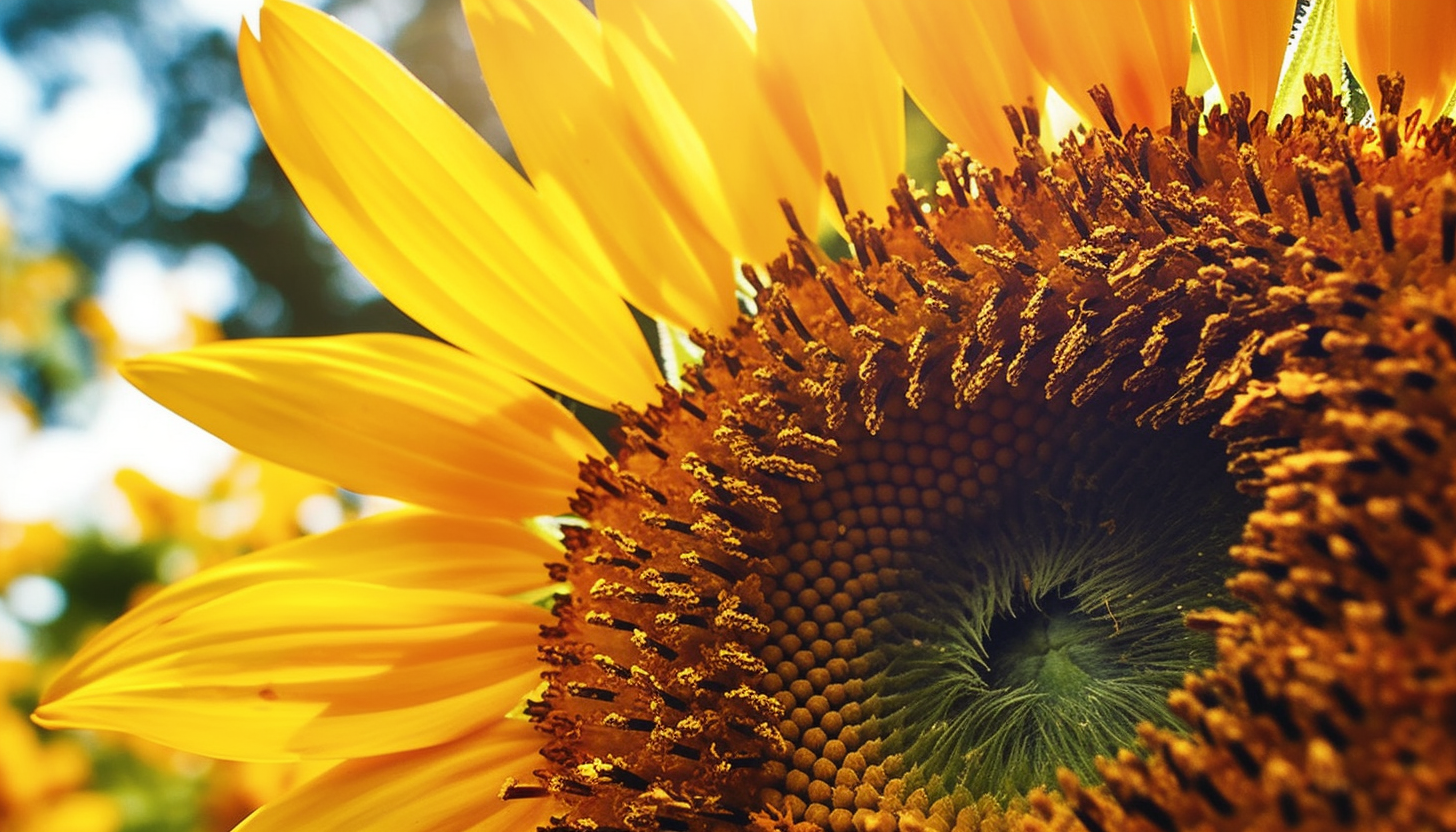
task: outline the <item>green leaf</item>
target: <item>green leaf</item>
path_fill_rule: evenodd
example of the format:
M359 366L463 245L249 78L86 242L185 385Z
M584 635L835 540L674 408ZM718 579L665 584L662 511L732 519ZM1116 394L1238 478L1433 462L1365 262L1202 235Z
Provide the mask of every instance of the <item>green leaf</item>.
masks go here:
M1291 37L1292 43L1271 110L1271 123L1276 123L1287 114L1299 116L1303 111L1304 79L1307 74L1326 75L1341 84L1341 92L1344 84L1343 55L1339 38L1337 0L1312 0L1297 20Z
M681 389L684 368L701 362L703 351L692 342L688 332L665 321L657 321L658 345L664 376L673 387Z

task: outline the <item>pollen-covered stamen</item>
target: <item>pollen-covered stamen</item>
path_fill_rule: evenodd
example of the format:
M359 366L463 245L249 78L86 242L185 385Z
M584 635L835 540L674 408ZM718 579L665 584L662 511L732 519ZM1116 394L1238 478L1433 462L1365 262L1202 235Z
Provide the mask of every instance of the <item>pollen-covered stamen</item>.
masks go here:
M1254 149L1263 159L1307 159L1329 172L1341 195L1343 218L1310 216L1297 179L1267 166L1271 220L1286 227L1273 241L1301 253L1314 280L1303 292L1295 326L1267 334L1258 350L1273 369L1251 383L1221 419L1239 474L1263 501L1234 556L1243 569L1230 586L1251 607L1250 611L1196 614L1190 624L1217 634L1219 665L1170 697L1172 709L1195 733L1184 738L1149 727L1141 732L1148 759L1126 751L1101 769L1106 789L1091 790L1064 776L1065 801L1038 794L1032 802L1053 828L1362 828L1400 818L1407 826L1437 828L1446 823L1456 771L1449 754L1451 718L1452 593L1449 436L1454 432L1451 363L1456 351L1444 217L1454 169L1451 120L1399 129L1399 83L1382 82L1385 99L1374 131L1346 124L1328 81L1308 81L1310 112L1282 124L1274 137L1255 136Z

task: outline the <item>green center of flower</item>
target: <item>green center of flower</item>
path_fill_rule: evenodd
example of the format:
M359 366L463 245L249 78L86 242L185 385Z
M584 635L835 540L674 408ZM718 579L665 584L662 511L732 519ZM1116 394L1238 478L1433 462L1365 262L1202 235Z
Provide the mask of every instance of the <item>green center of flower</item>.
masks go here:
M989 666L984 675L989 688L1022 688L1055 702L1066 700L1072 702L1085 697L1096 682L1115 674L1116 655L1109 655L1110 638L1117 633L1100 622L1079 611L1072 599L1056 595L1034 600L1026 599L1021 608L998 616L991 625L988 642L997 646L995 654L988 657Z
M1074 437L1075 454L1012 494L999 510L915 554L892 638L884 649L887 670L873 682L888 752L899 756L908 786L948 793L960 785L975 793L1009 797L1055 781L1058 768L1067 767L1086 779L1096 779L1094 760L1130 743L1139 722L1174 725L1164 699L1186 674L1212 665L1213 643L1182 625L1185 612L1209 606L1221 593L1223 553L1237 538L1244 514L1215 443L1189 435L1134 434L1121 429Z

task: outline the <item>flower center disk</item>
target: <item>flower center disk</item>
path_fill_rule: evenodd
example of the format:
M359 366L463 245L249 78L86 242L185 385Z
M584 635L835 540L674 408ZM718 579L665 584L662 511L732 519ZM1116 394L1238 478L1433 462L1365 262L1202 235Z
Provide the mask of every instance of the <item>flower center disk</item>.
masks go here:
M1019 388L997 385L966 409L939 402L890 407L877 434L844 437L839 457L811 487L783 495L785 540L759 612L770 628L758 651L769 671L760 683L786 710L778 729L788 743L769 775L783 780L764 795L765 803L783 802L794 814L831 827L840 826L858 809L912 808L953 817L965 806L959 792L1008 798L1054 782L1060 766L1094 778L1093 759L1131 743L1139 721L1173 724L1164 702L1169 689L1212 662L1212 641L1183 627L1182 613L1221 601L1227 547L1236 541L1248 507L1225 472L1225 454L1204 425L1154 432L1122 427Z
M757 313L722 338L701 335L704 363L646 413L624 412L618 456L586 464L574 509L588 524L566 530L566 560L553 573L572 585L542 643L548 688L528 710L548 736L539 786L510 785L507 798L554 794L566 807L553 829L967 830L1010 823L1026 789L1051 782L1078 795L1074 810L1093 817L1068 770L1090 781L1095 757L1129 745L1141 721L1171 729L1166 693L1212 660L1210 643L1182 626L1185 613L1225 603L1220 590L1269 464L1294 446L1279 418L1259 415L1257 395L1302 396L1304 376L1276 377L1281 362L1334 348L1332 315L1357 321L1380 290L1344 272L1348 234L1389 236L1390 199L1351 176L1343 116L1328 84L1310 86L1311 115L1274 133L1244 108L1211 116L1201 132L1194 102L1175 99L1172 135L1098 130L1048 158L1026 126L1018 169L1004 175L948 154L934 199L902 180L883 227L840 205L855 259L833 262L800 231L764 281L749 270ZM1334 173L1307 189L1279 161L1301 153ZM1441 219L1440 239L1420 256L1449 256L1456 223ZM1215 811L1228 801L1209 779L1192 780ZM1300 237L1282 223L1317 220L1321 237ZM1304 620L1319 620L1311 601L1295 599ZM1136 810L1162 821L1158 807L1133 800ZM1320 200L1349 210L1318 212Z

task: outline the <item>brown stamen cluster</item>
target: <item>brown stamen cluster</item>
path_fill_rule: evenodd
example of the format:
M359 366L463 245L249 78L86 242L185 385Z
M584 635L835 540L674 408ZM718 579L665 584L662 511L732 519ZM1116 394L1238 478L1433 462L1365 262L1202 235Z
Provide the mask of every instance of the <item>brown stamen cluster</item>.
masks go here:
M1456 770L1447 747L1456 713L1452 476L1445 439L1452 429L1453 299L1447 294L1456 229L1451 122L1403 130L1391 106L1373 131L1347 125L1329 85L1310 82L1307 114L1270 129L1244 102L1199 120L1197 103L1175 94L1171 136L1110 126L1047 156L1027 129L1016 171L988 172L956 153L942 161L945 182L932 198L902 182L884 227L840 205L856 259L833 263L800 232L758 287L758 313L723 339L701 336L707 354L683 393L664 388L662 406L624 415L618 458L586 464L575 509L590 524L567 531L567 562L552 569L572 587L542 645L548 690L529 710L547 736L539 785L510 785L506 797L558 796L565 804L555 830L962 829L1007 825L1017 816L1055 828L1230 828L1315 820L1354 824L1395 816L1414 826L1446 822ZM1150 757L1128 752L1103 767L1104 788L1062 779L1063 797L1039 792L1008 805L913 771L881 734L873 697L904 582L941 534L971 528L1070 449L1067 437L1089 423L1202 433L1216 420L1241 488L1264 503L1249 521L1233 588L1253 611L1198 616L1218 637L1220 664L1171 699L1193 733L1143 730Z
M1143 730L1144 757L1127 750L1101 768L1107 786L1094 790L1064 777L1062 798L1039 795L1033 802L1051 826L1114 830L1389 828L1456 829L1456 603L1456 497L1451 437L1456 431L1456 305L1450 288L1456 251L1456 196L1450 119L1423 128L1398 119L1400 86L1386 80L1382 111L1374 130L1345 126L1337 107L1318 105L1329 119L1305 118L1303 134L1253 138L1250 152L1266 175L1271 213L1284 218L1318 280L1299 293L1302 323L1267 335L1258 350L1276 363L1273 371L1246 383L1220 424L1250 487L1264 498L1232 555L1245 568L1230 584L1249 611L1203 613L1189 622L1218 634L1219 665L1172 694L1170 702L1193 734ZM1315 100L1330 98L1327 86L1310 88Z

